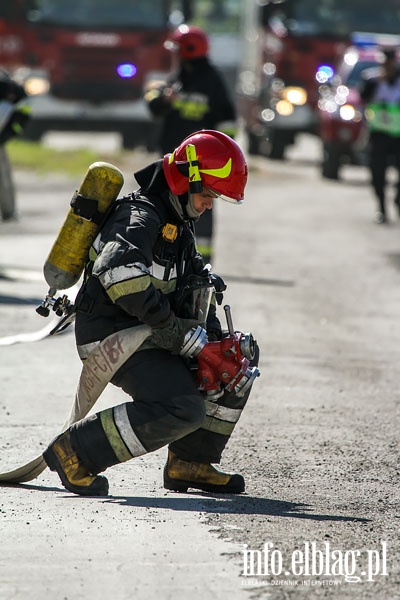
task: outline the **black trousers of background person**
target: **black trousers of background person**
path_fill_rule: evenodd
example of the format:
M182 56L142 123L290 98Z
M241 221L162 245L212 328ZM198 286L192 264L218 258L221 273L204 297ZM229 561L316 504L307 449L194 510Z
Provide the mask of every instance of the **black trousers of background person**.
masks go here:
M373 131L370 135L370 168L372 184L374 191L378 201L378 210L384 215L386 215L386 199L387 171L389 166L392 165L396 168L398 174L397 189L395 199L398 209L400 205L400 137L391 136L381 132Z

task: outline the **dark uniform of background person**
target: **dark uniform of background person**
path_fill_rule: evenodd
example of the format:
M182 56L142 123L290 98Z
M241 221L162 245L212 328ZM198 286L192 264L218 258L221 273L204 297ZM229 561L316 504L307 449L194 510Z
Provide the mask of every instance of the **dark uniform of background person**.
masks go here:
M201 28L189 25L181 25L166 43L166 48L175 53L178 59L177 69L168 78L166 82L155 81L149 83L145 96L148 107L153 117L161 121L159 145L163 155L174 150L187 135L202 129L217 129L234 138L236 131L236 111L223 78L209 59L209 39ZM196 236L198 247L206 262L212 259L213 211L207 211L196 224Z
M164 488L185 492L189 486L206 491L237 493L244 491L245 484L242 475L224 473L210 463L218 463L249 396L250 388L240 393L223 389L221 395L211 399L200 392L190 366L179 354L187 331L197 324L190 300L186 294L194 284L221 293L225 288L223 282L207 268L196 249L192 223L221 196L239 204L242 200L247 179L247 165L239 146L228 136L217 131L201 131L188 137L174 152L134 173L140 189L118 201L93 243L84 283L75 302L77 308L75 332L79 355L84 361L101 341L123 330L148 325L151 334L117 371L111 381L131 397L129 401L79 421L55 439L43 454L50 469L56 470L67 489L81 495L102 495L108 492L107 478L96 474L111 466L155 450L169 444L168 458L164 473ZM223 335L214 302L210 304L208 315L205 307L201 321L210 341L219 341ZM189 165L198 164L201 179L197 177L195 192ZM196 158L190 163L187 151L194 150ZM250 364L258 364L258 351Z
M18 106L18 103L26 97L25 91L22 85L11 79L5 70L0 69L0 180L0 211L3 222L17 217L15 203L15 191L11 167L5 145L9 140L16 136L21 134L29 118L29 106Z
M390 164L394 165L397 170L397 189L394 199L395 205L400 217L400 69L397 62L395 49L383 49L384 62L382 66L378 68L367 69L364 73L360 91L361 98L366 104L366 116L369 129L369 139L370 149L369 163L373 188L378 202L378 207L376 219L379 224L388 222L387 207L387 171Z

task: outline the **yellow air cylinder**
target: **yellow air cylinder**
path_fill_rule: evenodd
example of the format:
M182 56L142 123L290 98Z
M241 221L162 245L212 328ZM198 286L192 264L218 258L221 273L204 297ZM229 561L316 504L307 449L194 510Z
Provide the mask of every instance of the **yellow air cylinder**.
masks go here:
M45 280L53 291L68 289L78 282L88 258L89 249L97 234L99 227L99 218L106 213L112 202L116 200L124 182L123 175L117 167L104 162L95 162L89 166L88 170L80 186L71 203L71 207L48 256L43 269ZM97 214L94 221L90 215L94 207ZM73 201L78 197L79 202L73 205Z

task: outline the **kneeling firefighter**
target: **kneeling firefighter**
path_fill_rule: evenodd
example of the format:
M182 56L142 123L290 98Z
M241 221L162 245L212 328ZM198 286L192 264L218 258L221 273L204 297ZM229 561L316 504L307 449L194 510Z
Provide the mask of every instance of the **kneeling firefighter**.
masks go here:
M183 492L190 488L213 492L239 493L245 490L244 478L238 474L226 473L212 465L218 462L246 403L258 370L258 346L250 334L241 334L234 331L227 306L228 332L223 332L216 311L216 304L226 287L221 278L209 271L195 246L193 224L205 210L211 209L214 199L220 197L241 204L247 179L247 166L240 148L229 136L215 130L202 130L187 137L173 153L135 173L139 190L117 200L91 246L83 284L76 300L76 341L80 358L84 361L109 337L110 341L105 359L110 364L118 351L118 334L131 328L147 326L151 334L114 374L111 381L133 399L78 421L54 439L43 455L48 467L58 473L64 486L70 491L82 495L107 495L108 480L98 474L111 466L169 445L164 474L164 488ZM94 376L101 376L101 363Z

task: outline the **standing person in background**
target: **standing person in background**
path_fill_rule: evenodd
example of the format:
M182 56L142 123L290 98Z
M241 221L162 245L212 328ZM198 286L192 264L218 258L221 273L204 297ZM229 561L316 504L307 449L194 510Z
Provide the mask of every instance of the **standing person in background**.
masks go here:
M373 188L378 202L378 209L376 219L379 224L388 222L385 193L387 184L386 173L391 160L394 159L394 164L398 172L397 191L394 201L400 216L400 71L396 57L396 51L392 49L383 50L384 62L380 69L367 69L360 91L361 98L366 104L366 116L370 134L370 168Z
M8 156L5 146L6 142L22 132L29 116L27 106L21 107L16 105L23 99L27 97L24 88L19 84L10 78L6 71L0 69L0 213L3 221L11 220L16 218L15 197L15 191L10 162Z
M236 133L236 111L221 75L209 59L209 39L201 28L190 25L180 25L164 46L169 50L176 53L178 60L177 68L165 82L154 82L149 84L145 94L145 100L153 117L162 121L159 144L163 155L174 150L185 137L196 131L203 129L219 130L233 138ZM207 210L196 225L196 236L198 248L206 262L210 261L212 256L213 214Z

